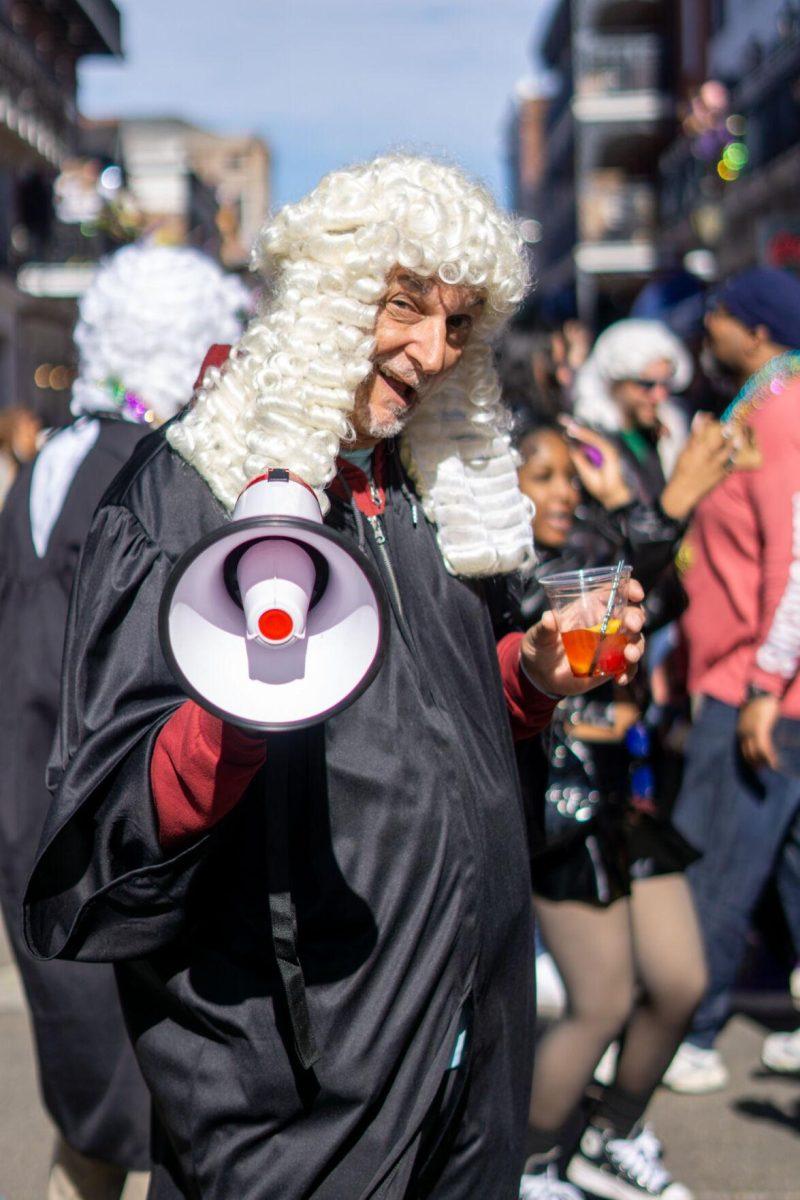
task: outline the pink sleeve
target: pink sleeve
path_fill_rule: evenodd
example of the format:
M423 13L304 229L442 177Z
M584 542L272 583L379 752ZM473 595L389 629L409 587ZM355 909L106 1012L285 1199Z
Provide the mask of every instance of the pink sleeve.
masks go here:
M165 724L156 741L150 765L150 781L157 817L160 843L167 850L206 832L234 807L265 760L266 751L264 742L213 716L192 701L186 701Z
M748 488L758 522L761 544L761 607L755 661L749 682L778 696L783 696L800 669L800 438L797 431L800 423L800 389L793 387L768 404L756 429L765 465L748 480Z
M520 669L520 651L523 633L512 633L504 636L497 645L497 650L505 699L509 712L514 740L518 741L534 736L549 724L558 701L547 696L536 688Z

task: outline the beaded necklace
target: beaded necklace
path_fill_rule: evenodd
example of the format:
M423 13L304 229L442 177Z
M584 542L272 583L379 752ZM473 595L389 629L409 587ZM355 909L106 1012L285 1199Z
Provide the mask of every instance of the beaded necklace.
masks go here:
M146 423L151 424L156 423L157 419L155 412L148 407L144 400L134 392L127 389L118 377L110 377L105 380L103 385L109 393L115 405L122 410L126 410L138 423Z
M722 422L732 421L745 422L753 412L758 410L772 397L781 394L789 383L800 375L800 351L790 351L773 358L749 379L723 413L721 418Z

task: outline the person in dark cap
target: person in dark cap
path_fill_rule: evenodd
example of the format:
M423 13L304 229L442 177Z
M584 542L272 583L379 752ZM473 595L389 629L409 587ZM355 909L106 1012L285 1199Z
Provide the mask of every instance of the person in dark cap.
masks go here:
M675 1091L700 1093L726 1086L727 1069L714 1043L728 1016L730 992L742 961L752 914L767 881L780 862L800 799L800 281L783 271L758 266L731 278L716 292L705 318L709 348L722 366L739 378L740 390L722 418L724 426L740 433L746 457L735 472L697 507L687 546L689 564L684 580L690 601L683 623L689 654L689 686L697 707L683 787L673 817L680 831L704 856L687 869L706 945L710 985L687 1037L664 1078Z
M729 278L713 294L708 307L706 323L712 350L722 363L747 378L752 370L787 349L800 349L800 281L786 270L759 266L747 269Z

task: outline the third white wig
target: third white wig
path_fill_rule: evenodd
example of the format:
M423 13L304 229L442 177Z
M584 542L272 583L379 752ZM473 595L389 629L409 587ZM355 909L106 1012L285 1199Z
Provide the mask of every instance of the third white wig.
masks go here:
M529 566L533 559L530 506L520 494L490 341L526 293L527 273L522 244L514 222L500 211L486 191L455 168L421 158L395 155L328 175L306 198L281 210L262 230L254 251L254 264L273 280L273 294L238 343L225 367L209 369L191 410L167 433L171 444L202 476L229 511L248 480L268 466L291 468L316 489L325 508L324 488L334 478L339 447L353 438L352 419L356 390L371 372L376 318L390 271L396 264L423 276L482 289L487 303L455 371L425 396L402 437L400 452L418 489L426 516L435 523L447 569L462 576L484 576Z
M574 387L574 415L576 419L601 430L616 432L621 428L621 413L612 393L613 384L622 380L640 377L655 361L666 360L671 364L673 372L672 385L673 392L682 392L691 381L693 370L691 357L679 339L661 321L641 319L623 319L609 326L598 338L591 353L577 374ZM687 423L678 406L668 401L659 408L659 414L665 433L659 444L659 452L666 475L670 474L686 436Z
M249 305L249 293L237 277L225 273L211 258L196 249L138 243L122 248L102 262L80 302L75 338L79 353L79 374L73 386L71 409L74 416L111 412L129 420L140 420L143 409L158 423L170 419L187 401L209 344L234 340L242 331L241 315ZM123 392L135 401L132 406L119 401Z

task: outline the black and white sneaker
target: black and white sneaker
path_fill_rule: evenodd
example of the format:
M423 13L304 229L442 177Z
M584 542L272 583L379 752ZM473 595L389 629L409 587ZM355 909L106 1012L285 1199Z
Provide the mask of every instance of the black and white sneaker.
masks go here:
M673 1181L663 1164L658 1140L648 1129L629 1139L614 1138L613 1133L590 1125L584 1132L578 1150L569 1162L566 1173L568 1179L579 1187L605 1200L693 1200L693 1193L682 1184Z

